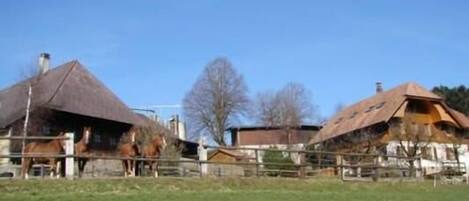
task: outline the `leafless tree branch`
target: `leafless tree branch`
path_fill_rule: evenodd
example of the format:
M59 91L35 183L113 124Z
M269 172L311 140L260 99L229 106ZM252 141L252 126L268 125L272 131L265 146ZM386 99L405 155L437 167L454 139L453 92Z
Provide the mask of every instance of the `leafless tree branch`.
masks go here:
M249 100L247 96L247 88L242 75L238 74L230 62L225 58L217 58L206 66L203 72L191 89L186 95L183 101L183 110L190 129L190 137L192 138L207 134L211 136L214 141L220 145L226 145L225 138L225 130L234 124L238 118L246 112Z

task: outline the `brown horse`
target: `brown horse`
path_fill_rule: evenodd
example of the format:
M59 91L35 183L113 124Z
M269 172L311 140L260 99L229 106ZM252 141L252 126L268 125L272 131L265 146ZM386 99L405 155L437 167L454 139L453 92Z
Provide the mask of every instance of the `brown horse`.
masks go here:
M78 157L77 156L78 167L78 171L79 177L81 177L83 173L85 166L88 160L87 158L80 158L80 156L82 156L86 153L88 152L88 146L91 134L91 127L84 127L83 130L83 132L81 140L76 143L74 147L75 153Z
M33 142L29 143L25 146L23 154L26 155L42 154L53 155L57 155L64 152L65 144L65 139L54 139L49 142L45 143L37 142ZM29 171L34 163L48 163L50 166L50 176L53 177L54 173L59 177L60 165L58 158L50 157L26 157L22 159L22 169L21 173L23 178L28 179ZM57 137L63 137L65 133L61 132Z
M161 155L162 152L165 148L167 144L166 143L165 137L162 135L156 135L150 142L147 146L143 147L143 150L141 150L141 153L144 158L149 159L158 159ZM154 178L158 177L158 162L150 160L144 162L144 167L147 163L149 166L150 171L154 173Z
M138 149L136 143L136 132L134 128L132 128L129 132L125 134L129 141L129 142L122 143L119 148L120 153L121 157L132 158L136 157L138 154ZM129 159L123 159L122 162L124 174L125 177L131 176L135 176L135 160Z

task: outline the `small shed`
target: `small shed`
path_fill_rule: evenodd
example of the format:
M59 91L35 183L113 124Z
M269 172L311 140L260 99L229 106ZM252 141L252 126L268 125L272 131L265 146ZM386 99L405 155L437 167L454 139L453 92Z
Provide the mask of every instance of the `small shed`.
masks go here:
M234 162L244 161L248 159L246 155L240 152L235 151L231 150L223 149L220 148L220 149L213 150L209 155L208 157L208 161L213 162L225 162L229 163Z
M237 151L224 149L220 148L220 149L213 150L209 153L208 160L210 162L214 162L216 163L209 164L208 168L209 174L221 177L222 176L246 176L247 173L251 174L252 170L248 170L254 166L244 165L222 164L225 163L248 162L249 158L243 153Z

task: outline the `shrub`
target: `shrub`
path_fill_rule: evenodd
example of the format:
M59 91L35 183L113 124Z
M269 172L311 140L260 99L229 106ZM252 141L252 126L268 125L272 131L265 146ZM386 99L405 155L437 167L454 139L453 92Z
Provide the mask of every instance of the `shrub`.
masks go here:
M280 151L268 150L270 151L265 151L263 158L263 163L267 163L265 165L265 169L270 170L279 170L277 171L269 171L268 170L267 175L272 176L276 176L285 175L287 174L282 174L281 171L286 170L296 170L298 169L295 165L292 159L288 155L284 155L284 153ZM270 163L276 163L274 164L268 164ZM274 147L273 149L278 149Z

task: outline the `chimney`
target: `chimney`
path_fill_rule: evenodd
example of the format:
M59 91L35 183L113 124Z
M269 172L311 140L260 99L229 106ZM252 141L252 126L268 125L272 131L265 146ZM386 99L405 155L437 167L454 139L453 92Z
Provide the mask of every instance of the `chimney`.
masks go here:
M38 69L39 67L39 73L42 74L46 73L49 69L49 67L50 55L47 53L41 53L39 56Z
M376 82L376 92L377 94L383 92L383 90L382 83L380 82Z

